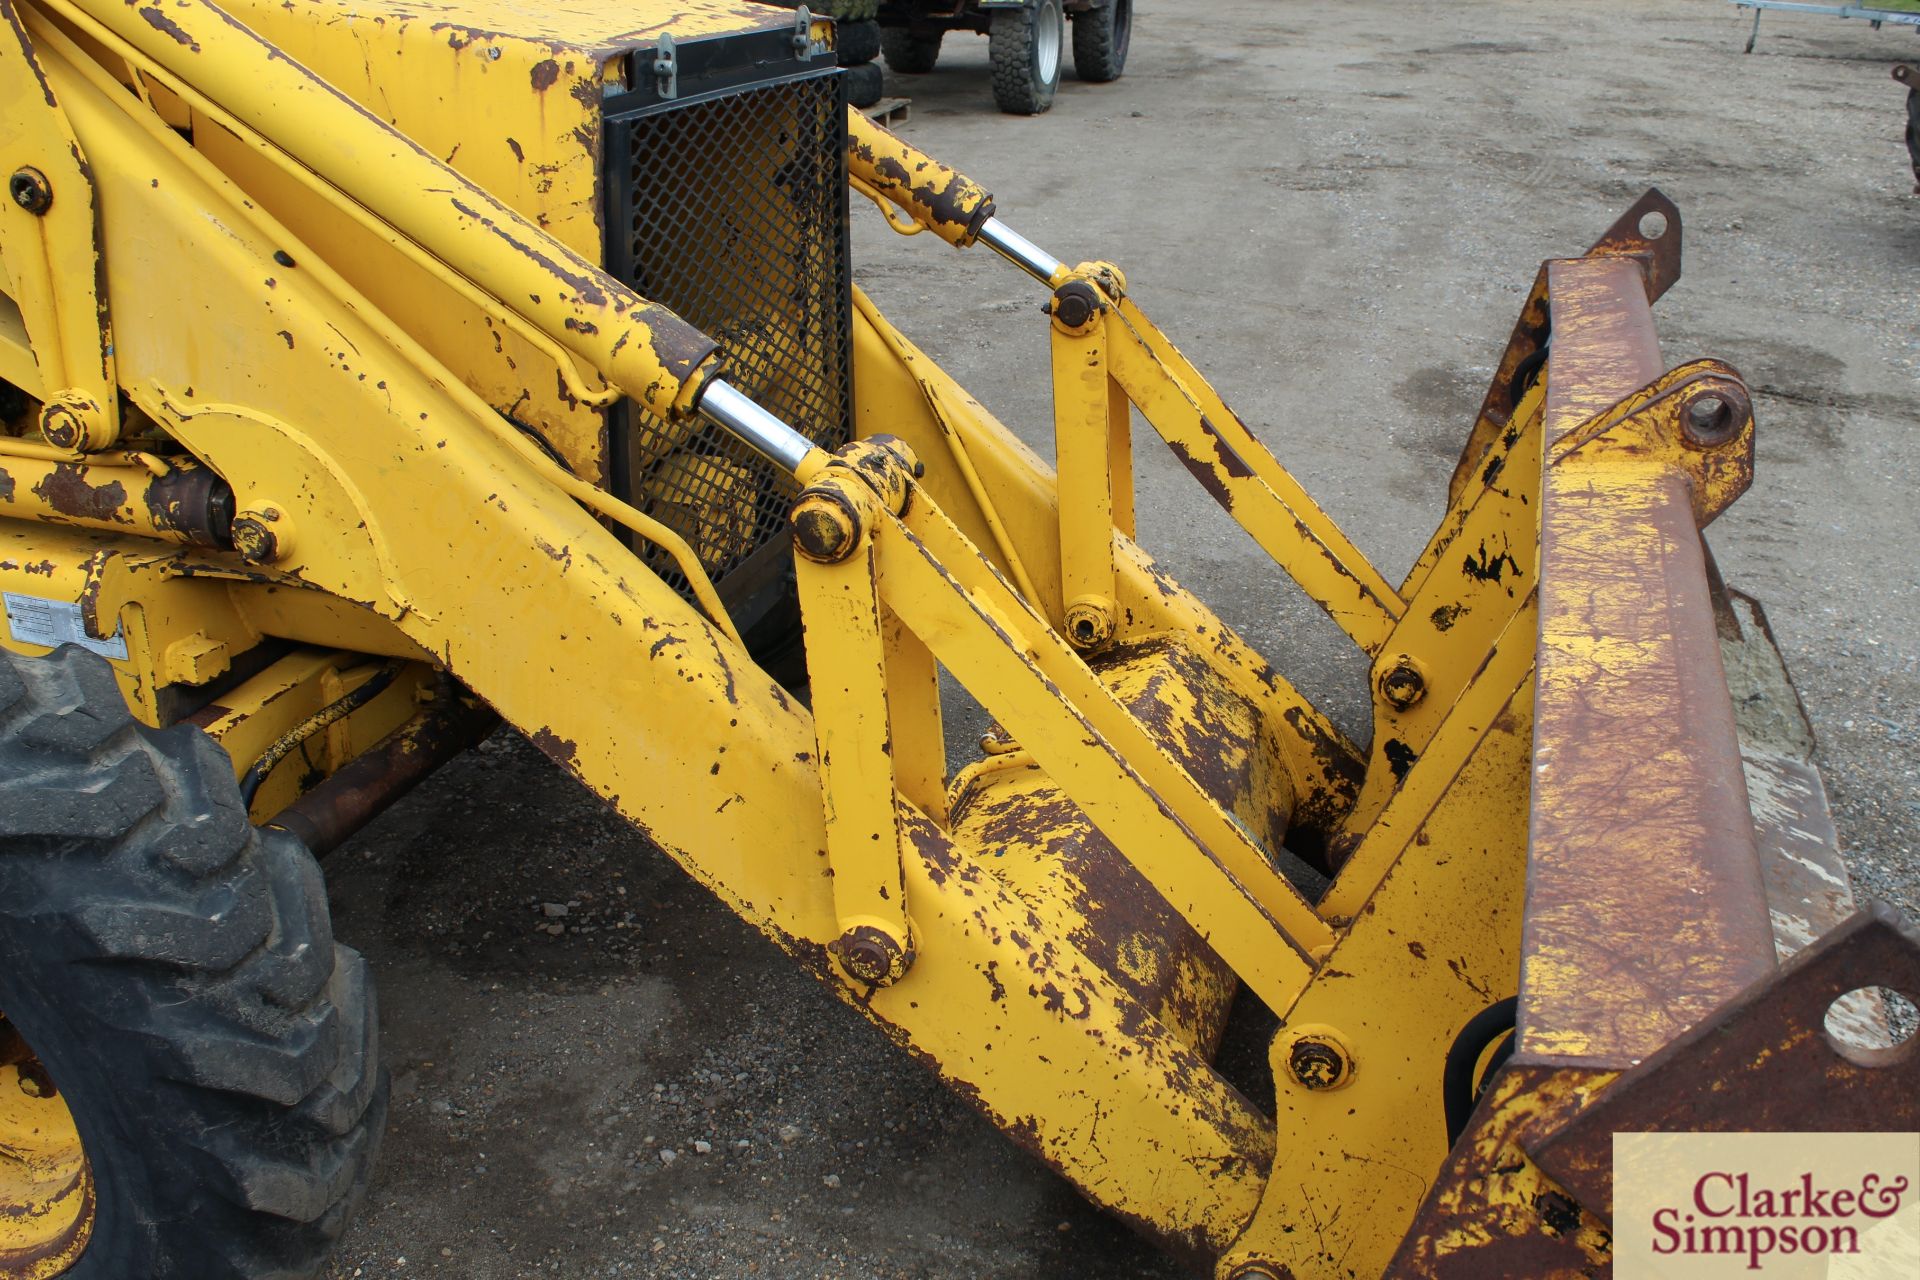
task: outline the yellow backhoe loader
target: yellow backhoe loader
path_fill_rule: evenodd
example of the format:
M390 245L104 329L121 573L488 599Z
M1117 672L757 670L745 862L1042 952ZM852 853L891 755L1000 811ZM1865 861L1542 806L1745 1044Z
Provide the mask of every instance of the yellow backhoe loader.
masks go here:
M1679 211L1651 191L1586 252L1541 267L1473 424L1432 540L1398 580L1365 559L1156 324L1117 264L1060 261L1016 232L984 189L848 109L826 22L737 0L414 3L397 0L0 0L0 891L0 1277L294 1277L318 1274L373 1173L386 1099L367 967L332 939L316 857L504 719L1090 1200L1217 1279L1597 1276L1611 1264L1611 1135L1646 1130L1920 1129L1920 1057L1888 1047L1878 987L1920 991L1920 942L1910 924L1850 894L1804 723L1757 604L1721 585L1699 532L1750 483L1754 426L1749 390L1725 363L1662 359L1649 308L1680 274ZM856 194L931 246L998 255L1028 277L1052 346L1054 462L1038 459L851 285L847 209ZM1354 742L1153 560L1133 503L1135 415L1371 661L1371 741ZM1268 1080L1228 1080L1213 1059L1240 994L1277 1015ZM947 758L942 682L993 716L978 756Z

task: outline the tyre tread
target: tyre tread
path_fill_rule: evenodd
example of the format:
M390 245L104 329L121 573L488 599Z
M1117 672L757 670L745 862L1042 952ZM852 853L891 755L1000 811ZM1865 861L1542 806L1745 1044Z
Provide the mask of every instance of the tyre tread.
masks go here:
M1108 83L1119 79L1124 69L1126 50L1120 45L1116 17L1120 0L1102 0L1094 8L1078 13L1071 23L1073 61L1076 75L1080 80L1090 83Z
M882 55L889 69L902 74L924 74L933 71L936 67L943 43L943 33L937 31L929 35L920 34L907 27L881 28L880 40Z
M105 660L72 645L41 659L0 652L0 928L20 939L5 946L14 961L27 946L40 972L25 981L57 986L62 1009L45 1020L78 1030L76 1054L95 1041L114 1045L114 1079L127 1078L126 1097L110 1105L139 1109L146 1186L156 1202L136 1225L157 1277L303 1277L318 1274L366 1186L386 1103L371 985L362 957L334 942L319 865L290 835L251 826L228 758L197 729L150 730L133 720ZM42 1051L59 1080L52 1043ZM89 1274L90 1248L74 1274Z
M1035 24L1031 6L1018 9L998 10L993 13L989 35L989 56L993 94L997 108L1008 114L1033 115L1043 112L1051 105L1052 96L1035 84L1032 67Z

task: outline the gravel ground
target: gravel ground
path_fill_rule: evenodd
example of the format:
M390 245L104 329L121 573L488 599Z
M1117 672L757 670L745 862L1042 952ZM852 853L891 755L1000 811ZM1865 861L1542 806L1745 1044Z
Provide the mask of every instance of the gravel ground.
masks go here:
M1904 104L1887 68L1920 52L1912 37L1830 19L1768 17L1757 54L1741 56L1748 19L1714 0L1441 3L1140 0L1129 75L1112 87L1066 83L1050 116L1020 121L992 113L983 42L955 39L936 73L890 84L915 99L908 136L993 187L1010 222L1063 257L1112 257L1128 267L1133 289L1390 575L1410 561L1435 521L1453 458L1539 258L1580 249L1650 182L1674 196L1687 216L1687 276L1660 308L1669 361L1714 354L1741 367L1758 394L1760 479L1712 533L1727 579L1764 600L1815 725L1844 842L1863 888L1919 914L1920 514L1909 442L1920 415L1920 214L1899 134ZM379 1178L335 1265L335 1275L942 1278L1175 1276L1179 1272L1018 1152L736 920L524 743L505 733L440 774L329 860L338 932L376 963L396 1106ZM1032 289L990 257L892 237L865 210L856 215L858 276L884 309L1041 451L1048 451L1046 337ZM1141 519L1147 545L1348 726L1364 717L1362 667L1164 457L1141 450Z

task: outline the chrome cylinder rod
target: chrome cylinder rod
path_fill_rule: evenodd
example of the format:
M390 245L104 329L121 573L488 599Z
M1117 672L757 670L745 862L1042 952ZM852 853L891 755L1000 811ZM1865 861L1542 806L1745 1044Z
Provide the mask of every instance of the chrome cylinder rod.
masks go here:
M977 239L1051 288L1053 277L1062 269L1062 264L997 218L989 216L977 232Z
M698 403L700 413L790 473L797 472L802 463L817 446L805 436L724 381L716 379L705 388Z

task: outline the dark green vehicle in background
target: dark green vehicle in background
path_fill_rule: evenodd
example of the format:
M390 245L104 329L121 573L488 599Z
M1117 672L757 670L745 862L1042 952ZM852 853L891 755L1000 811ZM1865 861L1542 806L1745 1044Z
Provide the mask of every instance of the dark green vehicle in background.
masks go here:
M871 105L882 96L882 73L875 59L883 55L888 68L902 75L925 74L935 68L945 36L954 31L988 36L994 99L1001 111L1025 115L1041 114L1052 105L1069 47L1075 73L1084 82L1105 83L1121 77L1130 41L1133 0L831 0L818 9L837 20L839 62L847 69L849 98L857 106Z
M878 9L881 46L888 66L897 73L918 74L932 70L948 32L969 32L988 35L995 102L1003 112L1036 115L1050 108L1059 82L1064 52L1070 43L1075 71L1080 80L1099 83L1118 79L1124 69L1131 34L1132 0L883 0Z

